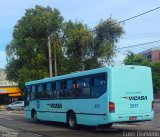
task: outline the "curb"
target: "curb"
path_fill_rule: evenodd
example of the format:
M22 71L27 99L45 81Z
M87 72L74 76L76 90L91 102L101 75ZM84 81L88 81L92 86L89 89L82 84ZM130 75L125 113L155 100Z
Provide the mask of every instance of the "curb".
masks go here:
M11 113L22 114L24 114L24 111L11 111Z

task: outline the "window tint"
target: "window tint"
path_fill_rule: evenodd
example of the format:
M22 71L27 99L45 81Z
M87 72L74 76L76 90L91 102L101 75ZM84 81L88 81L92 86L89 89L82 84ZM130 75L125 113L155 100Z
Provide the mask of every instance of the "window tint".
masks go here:
M26 86L25 91L25 96L27 101L30 101L31 88L31 86Z
M42 92L43 90L43 84L39 84L38 87L38 92Z
M32 93L36 92L36 86L34 84L32 87Z
M30 94L29 96L32 100L34 99L56 98L87 98L98 97L102 95L106 90L107 81L106 74L104 73L100 73L98 74L90 75L86 76L78 77L67 79L56 81L44 83L36 85L27 86L27 92L31 93Z
M93 97L97 97L101 95L105 92L106 88L106 78L104 74L98 74L93 76L92 75L92 80L91 85L92 83L91 96Z
M66 81L66 87L63 92L64 92L64 97L67 98L71 98L72 96L72 90L73 86L72 88L73 80L71 79L67 80Z
M57 81L55 85L56 85L54 92L54 98L59 98L60 96L61 85L60 81Z
M44 85L42 84L38 84L38 92L36 94L36 99L40 99L44 98Z
M31 86L26 86L26 90L27 92L31 92Z
M78 77L80 78L76 78L74 81L73 86L73 96L80 98L79 97L81 98L82 97L89 97L90 95L90 78L88 77Z
M33 85L31 87L31 100L35 99L36 95L36 87L37 86Z
M46 91L52 91L52 83L47 83L46 86Z
M46 83L45 97L46 98L53 98L53 85L52 84L54 83L49 82L51 83Z

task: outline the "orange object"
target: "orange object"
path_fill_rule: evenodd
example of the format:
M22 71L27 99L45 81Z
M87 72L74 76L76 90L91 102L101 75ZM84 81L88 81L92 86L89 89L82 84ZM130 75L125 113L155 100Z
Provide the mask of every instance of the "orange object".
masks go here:
M16 87L2 87L4 88L0 88L0 94L9 94L20 93L21 92L20 88Z

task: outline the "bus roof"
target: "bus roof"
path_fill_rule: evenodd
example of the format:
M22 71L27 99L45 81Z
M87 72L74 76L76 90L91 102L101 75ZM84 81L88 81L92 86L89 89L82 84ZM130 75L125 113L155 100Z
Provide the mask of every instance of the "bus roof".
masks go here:
M111 67L101 67L103 68L99 68L85 71L74 72L69 74L59 76L48 78L46 78L38 80L27 82L26 81L25 85L30 85L35 84L48 82L52 81L65 79L75 77L87 75L89 75L97 73L106 72L106 70L107 70Z
M75 72L68 74L54 77L48 78L46 78L38 80L27 82L25 83L26 87L28 85L33 85L35 84L48 82L57 80L61 80L69 78L77 77L82 76L89 75L97 73L107 72L109 70L118 68L129 67L143 67L145 66L130 65L122 65L124 66L109 67L104 67L90 70Z

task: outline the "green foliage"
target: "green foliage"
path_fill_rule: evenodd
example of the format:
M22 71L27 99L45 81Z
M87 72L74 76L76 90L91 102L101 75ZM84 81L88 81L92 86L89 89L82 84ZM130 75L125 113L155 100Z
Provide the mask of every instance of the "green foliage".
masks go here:
M74 22L70 21L66 23L65 23L63 27L64 35L64 46L65 54L68 60L68 65L66 67L69 69L67 70L76 71L83 70L86 65L87 61L88 63L88 58L90 58L90 51L92 44L92 34L88 28L88 27L79 22Z
M159 91L160 93L160 62L147 62L144 57L144 56L132 53L133 52L129 52L129 53L125 59L124 62L125 65L144 65L150 67L151 67L152 72L153 86L154 92L155 92Z
M60 13L57 9L52 9L49 7L36 6L33 8L27 9L25 14L18 22L15 26L13 32L13 38L11 42L7 45L6 50L8 63L6 68L7 78L8 80L12 80L18 83L22 88L24 84L27 81L44 78L49 76L48 64L48 36L53 36L51 37L52 57L54 53L53 50L57 51L56 52L56 58L58 71L58 75L69 73L75 71L91 69L103 66L105 63L109 64L116 53L116 44L121 36L124 32L123 27L114 20L110 18L106 20L102 21L92 30L87 26L80 22L75 22L71 21L67 22L63 22L63 18Z
M108 19L103 21L103 20L96 26L95 30L93 50L94 52L94 58L97 58L101 64L106 63L109 65L112 61L112 60L116 53L116 44L123 33L124 35L124 31L121 25L111 18Z
M73 65L67 65L71 68L68 69L73 71L91 69L95 68L100 67L107 63L109 65L116 52L116 47L115 45L118 41L121 36L124 32L123 27L114 20L110 18L108 20L102 21L96 26L94 30L89 29L87 26L79 22L75 22L75 23L71 21L67 22L63 27L64 35L64 43L65 51L68 61L69 59L68 63Z
M124 60L124 64L127 65L147 65L148 63L145 59L143 55L135 54L131 52L130 51L127 55L127 56Z
M160 92L160 62L153 62L148 65L151 67L152 71L153 87L155 92Z
M8 45L7 44L6 50L8 63L6 69L7 75L7 79L12 80L16 82L18 82L21 87L23 86L24 82L31 80L33 80L43 78L48 76L48 48L47 39L49 34L54 33L60 33L60 29L62 24L63 18L60 14L60 12L56 9L52 10L52 9L48 7L46 8L40 6L36 6L35 8L28 9L25 14L18 22L14 28L13 34L13 38L12 42ZM56 48L60 48L59 53L61 50L61 45Z

